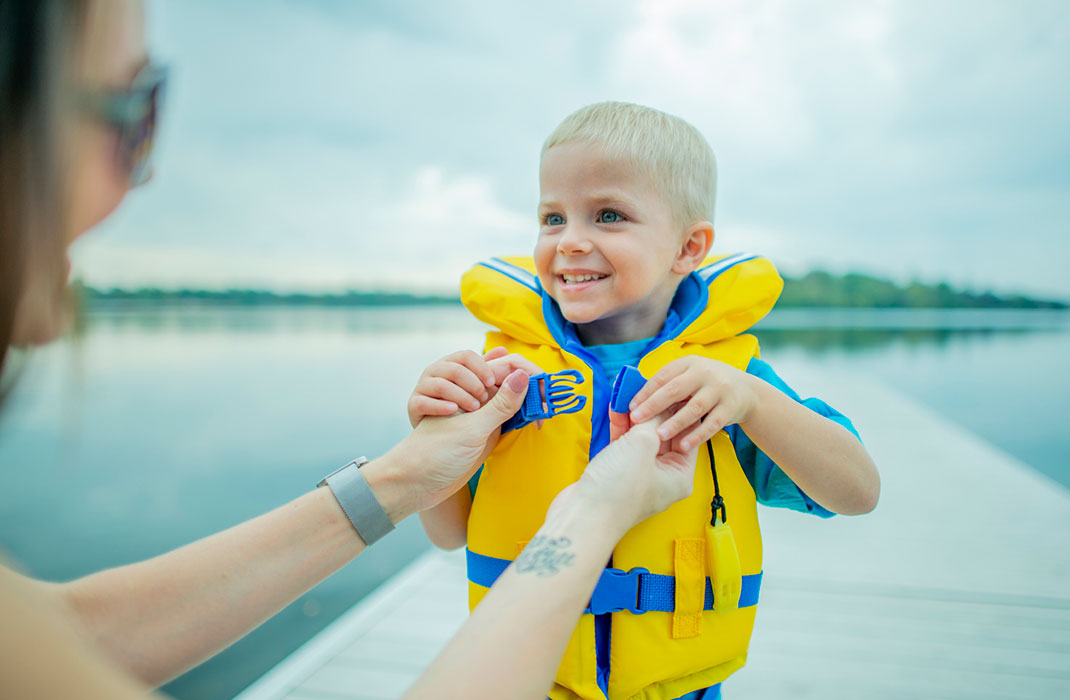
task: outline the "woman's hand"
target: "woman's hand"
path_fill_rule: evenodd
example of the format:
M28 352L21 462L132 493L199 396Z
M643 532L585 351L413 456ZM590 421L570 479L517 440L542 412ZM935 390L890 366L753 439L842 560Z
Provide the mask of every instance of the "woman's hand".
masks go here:
M385 455L369 463L362 470L384 507L395 523L412 513L433 507L452 494L468 480L497 442L501 424L520 409L527 392L529 374L519 369L508 374L499 386L492 388L490 400L476 411L445 417L429 416L421 420L413 432Z
M430 416L451 416L459 410L475 411L486 403L509 374L518 369L522 369L530 376L542 372L536 365L520 355L510 353L503 347L495 347L482 356L470 350L459 351L446 356L427 367L421 375L407 403L407 407L410 424L415 428L423 418Z
M630 405L632 422L638 424L677 406L670 418L660 425L658 433L663 440L679 439L681 449L685 451L703 443L728 425L744 422L754 409L757 399L749 375L725 363L699 356L688 356L669 363L653 376L633 399Z
M460 698L475 700L507 698L545 698L572 632L619 538L635 524L690 494L694 476L695 452L683 453L663 446L655 433L659 418L629 429L594 458L579 481L562 491L551 506L545 522L520 555L529 561L525 566L519 559L502 574L458 634L405 695L405 700ZM548 549L555 553L554 567L537 566Z
M690 495L693 487L696 458L696 447L684 452L678 444L662 441L655 430L667 417L663 415L630 428L599 453L588 465L579 481L563 490L551 505L550 514L573 499L580 499L594 507L603 507L612 514L620 528L620 536L636 524Z

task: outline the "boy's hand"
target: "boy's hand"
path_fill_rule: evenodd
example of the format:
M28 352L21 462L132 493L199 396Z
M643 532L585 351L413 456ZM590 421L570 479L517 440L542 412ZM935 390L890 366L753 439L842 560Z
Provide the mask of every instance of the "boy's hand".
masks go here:
M630 421L638 424L675 407L675 413L656 430L663 441L677 439L681 450L685 452L704 442L728 425L745 421L750 414L757 400L747 374L722 362L704 357L690 356L670 362L651 378L630 403Z
M542 372L536 365L520 355L510 354L503 346L492 349L482 356L470 350L456 352L446 356L432 364L422 373L408 401L407 407L410 423L414 428L426 416L449 416L461 410L468 412L477 410L493 397L501 383L515 370L521 369L530 376Z

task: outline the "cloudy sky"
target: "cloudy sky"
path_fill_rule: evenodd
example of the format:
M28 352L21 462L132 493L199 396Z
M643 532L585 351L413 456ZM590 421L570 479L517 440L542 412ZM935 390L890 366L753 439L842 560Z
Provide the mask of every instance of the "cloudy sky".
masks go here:
M75 250L76 272L93 285L252 286L286 290L397 288L451 290L469 263L490 255L527 253L536 236L537 164L541 141L566 114L587 103L608 99L639 102L682 116L702 130L717 152L720 170L715 249L764 253L790 274L814 268L861 271L898 279L947 280L962 286L1070 298L1070 114L1070 2L913 1L643 0L526 2L321 0L150 0L149 33L156 56L173 67L155 178Z

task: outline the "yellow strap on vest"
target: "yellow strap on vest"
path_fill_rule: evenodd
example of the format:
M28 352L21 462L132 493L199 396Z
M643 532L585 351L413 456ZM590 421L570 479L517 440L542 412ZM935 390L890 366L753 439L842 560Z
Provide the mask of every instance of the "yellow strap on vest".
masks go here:
M707 570L705 552L706 548L704 540L699 538L677 538L675 542L674 567L675 579L675 610L673 614L672 634L674 638L697 637L701 632L704 603L706 574Z

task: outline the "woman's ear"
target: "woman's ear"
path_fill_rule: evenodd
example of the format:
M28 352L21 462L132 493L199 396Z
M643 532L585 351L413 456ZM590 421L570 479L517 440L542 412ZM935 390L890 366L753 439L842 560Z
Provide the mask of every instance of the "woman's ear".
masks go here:
M693 224L686 231L683 242L673 266L673 272L685 275L698 268L705 259L712 245L714 238L714 233L712 225L709 221L701 221Z

